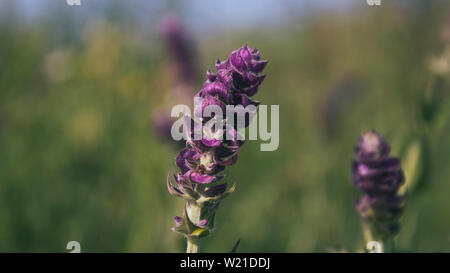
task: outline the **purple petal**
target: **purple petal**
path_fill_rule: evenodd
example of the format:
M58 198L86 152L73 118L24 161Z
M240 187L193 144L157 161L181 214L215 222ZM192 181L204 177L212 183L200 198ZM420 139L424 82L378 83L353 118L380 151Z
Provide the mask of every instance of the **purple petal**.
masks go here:
M222 143L222 141L221 140L213 139L209 139L203 138L202 141L203 144L209 147L217 147L221 145Z
M205 228L208 222L208 220L207 219L203 219L199 221L198 224L199 227Z
M193 150L186 148L179 152L179 153L177 156L175 161L177 166L178 166L183 173L185 173L191 169L189 165L186 163L186 159L188 158L192 158L195 154L195 152Z
M234 51L230 56L230 62L233 67L239 71L244 71L245 68L246 70L246 66L244 61L242 57L240 56L239 51Z
M175 216L174 219L176 227L180 227L183 223L184 219L183 217Z
M204 87L201 91L201 96L206 96L206 95L219 97L223 102L227 103L229 102L231 98L231 94L230 93L225 85L219 82L210 83L206 82L208 83L205 83Z
M357 155L360 160L375 160L389 157L390 150L390 146L375 130L371 130L361 135L358 146L355 147L355 151Z
M251 61L249 60L253 57L252 56L248 48L248 44L245 44L239 51L239 53L242 59L246 61Z
M258 73L262 72L266 66L268 62L269 61L262 61L252 60L251 63L251 67L253 72Z
M212 73L210 69L208 69L206 73L207 80L210 82L214 82L216 80L217 76L217 75Z
M219 99L217 97L206 94L205 95L201 97L201 101L202 105L201 110L203 112L207 106L208 107L210 105L214 105L218 106L223 110L221 111L225 112L225 104ZM197 109L195 109L195 115L200 117L201 116L200 109L199 110L197 106ZM200 97L196 97L197 104L200 100Z
M202 184L206 184L215 181L216 177L215 176L211 176L206 174L202 174L192 171L190 171L190 179L195 182Z

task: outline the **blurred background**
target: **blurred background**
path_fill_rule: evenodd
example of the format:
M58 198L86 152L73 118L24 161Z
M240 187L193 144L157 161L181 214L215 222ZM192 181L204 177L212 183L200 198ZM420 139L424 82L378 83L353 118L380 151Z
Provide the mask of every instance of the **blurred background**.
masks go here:
M280 105L280 145L276 152L260 152L260 141L249 141L243 146L238 163L226 170L228 181L238 180L237 190L223 202L217 214L217 227L214 234L202 240L201 252L229 252L237 240L242 239L238 252L294 252L361 251L364 247L359 220L353 204L357 194L351 183L350 163L358 136L366 130L374 128L391 144L393 155L401 157L407 180L408 200L397 244L400 251L423 252L450 252L450 246L450 180L450 112L449 91L450 57L450 2L443 0L381 0L381 6L368 6L365 0L325 0L193 1L133 0L129 1L81 0L81 6L70 6L64 1L0 0L0 252L66 252L67 241L80 241L82 252L184 252L184 237L171 231L173 216L182 214L183 201L168 194L166 187L166 173L178 171L173 160L180 148L164 134L164 115L175 104L188 103L192 95L201 88L206 68L212 68L217 58L226 59L231 51L246 43L260 50L263 58L270 61L266 69L267 77L255 98L268 105Z

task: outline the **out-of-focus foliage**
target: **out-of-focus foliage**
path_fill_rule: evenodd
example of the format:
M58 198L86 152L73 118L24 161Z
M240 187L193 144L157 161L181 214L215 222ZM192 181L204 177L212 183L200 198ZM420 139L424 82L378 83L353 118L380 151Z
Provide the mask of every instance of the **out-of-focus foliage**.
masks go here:
M393 154L402 158L409 184L409 197L398 241L398 249L413 251L450 251L450 214L445 212L450 205L450 143L449 60L444 53L450 42L441 35L450 26L443 1L424 1L403 7L383 3L382 7L362 9L343 14L317 14L301 24L292 23L289 27L221 34L215 33L197 41L201 72L214 63L215 59L246 43L260 49L263 58L271 60L266 69L267 77L257 96L263 103L280 105L280 146L276 152L259 152L259 142L249 141L243 148L237 164L227 170L227 180L239 180L236 192L223 202L217 216L217 230L204 240L200 250L207 252L228 252L240 237L239 252L305 252L344 248L352 252L363 249L359 220L353 205L355 192L350 182L350 162L359 133L375 127L392 144ZM65 252L66 243L73 240L81 242L83 252L180 252L184 250L184 238L170 231L172 216L181 214L183 201L168 195L165 183L167 172L176 170L173 160L178 150L157 140L150 124L154 110L163 105L170 107L172 102L165 99L173 86L163 46L154 29L142 30L114 19L86 22L80 31L69 32L74 26L62 16L54 15L54 19L38 24L23 24L14 15L0 18L0 251ZM430 104L427 90L435 87L438 80L439 98Z

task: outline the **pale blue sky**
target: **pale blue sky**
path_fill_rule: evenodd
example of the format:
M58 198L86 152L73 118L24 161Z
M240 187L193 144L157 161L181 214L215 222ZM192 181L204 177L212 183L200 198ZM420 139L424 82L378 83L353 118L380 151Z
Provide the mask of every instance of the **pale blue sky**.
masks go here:
M75 17L85 20L95 17L104 16L106 10L110 9L113 3L119 3L120 13L132 14L136 18L146 24L155 22L161 14L170 11L174 11L182 15L187 27L195 31L233 30L238 27L248 27L277 25L287 23L294 18L304 17L318 10L325 9L336 11L345 11L354 7L367 8L365 0L221 0L100 0L81 0L81 6L68 6L65 0L0 0L0 9L4 8L5 4L14 2L23 20L27 22L32 22L46 17L50 13L63 10Z

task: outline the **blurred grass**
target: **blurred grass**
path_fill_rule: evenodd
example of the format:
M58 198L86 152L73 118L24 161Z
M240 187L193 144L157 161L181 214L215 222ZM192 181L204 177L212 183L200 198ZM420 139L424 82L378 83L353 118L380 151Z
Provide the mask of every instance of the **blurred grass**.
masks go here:
M153 31L142 33L112 20L87 23L81 35L69 44L51 36L66 24L60 26L16 24L15 18L1 21L0 71L0 251L63 252L68 241L79 241L84 252L179 252L184 250L184 238L170 231L173 216L181 214L183 201L168 195L165 184L166 172L176 170L173 160L178 150L159 141L152 131L150 121L155 108L168 103L164 98L173 86L162 45ZM266 69L268 75L257 97L264 104L280 104L280 146L276 152L259 152L259 142L249 142L243 147L238 163L227 170L227 181L238 180L237 191L223 202L217 216L217 228L213 235L203 240L201 251L212 252L229 251L240 237L239 252L320 252L342 247L352 252L363 248L358 217L353 207L354 190L350 179L350 162L357 137L365 130L375 128L391 142L394 155L405 157L410 144L418 139L421 133L420 102L430 74L426 59L442 50L439 31L444 19L442 2L436 1L429 5L412 6L407 9L385 5L378 9L359 11L347 15L319 14L300 26L295 24L285 29L271 29L214 35L198 41L202 71L212 67L217 56L224 60L230 51L245 43L258 48L270 62ZM445 213L448 201L450 172L448 168L450 151L449 102L446 94L430 138L431 170L421 190L410 189L410 197L403 221L403 230L398 239L399 248L412 251L450 251L450 215ZM346 78L362 83L351 93L346 93ZM328 114L330 107L337 110Z

